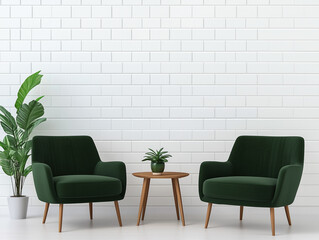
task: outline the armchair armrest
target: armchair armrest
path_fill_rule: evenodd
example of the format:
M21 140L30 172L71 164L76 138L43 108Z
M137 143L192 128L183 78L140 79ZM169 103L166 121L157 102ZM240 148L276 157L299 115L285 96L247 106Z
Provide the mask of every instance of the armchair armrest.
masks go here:
M49 203L58 203L59 201L55 190L54 187L53 177L51 169L49 165L42 163L33 163L32 165L33 173L33 177L36 190L39 200Z
M282 167L279 172L277 181L276 188L272 204L274 207L278 207L290 205L294 200L298 189L301 178L303 167L300 165L287 165L283 167Z
M119 161L103 162L101 161L97 163L95 167L94 174L97 175L107 176L116 178L120 180L122 184L122 191L121 196L123 199L126 191L126 167L124 163Z
M198 183L199 189L199 193L201 200L203 196L203 184L205 180L211 178L228 176L232 175L233 169L232 171L232 166L231 162L227 161L227 162L226 162L206 161L201 163L199 175L199 185Z

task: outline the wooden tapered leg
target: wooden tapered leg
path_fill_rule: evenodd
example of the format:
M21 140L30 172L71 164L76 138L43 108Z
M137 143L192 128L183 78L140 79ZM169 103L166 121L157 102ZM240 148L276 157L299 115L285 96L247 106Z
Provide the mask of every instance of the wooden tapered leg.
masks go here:
M144 178L142 190L140 201L140 203L138 215L137 226L139 226L141 217L141 214L143 209L145 197L146 188L147 184L147 178Z
M90 201L89 206L90 220L94 219L93 218L93 203L91 202Z
M288 223L291 227L291 220L289 211L289 207L287 206L285 206L285 210L287 219L288 221Z
M240 220L244 219L243 218L243 211L244 207L242 206L240 206Z
M182 225L185 226L185 221L183 209L182 200L180 188L179 182L178 178L174 178L176 179L173 179L175 185L177 197L179 207L180 211L181 218L182 222Z
M46 222L47 214L49 209L49 205L51 204L47 203L46 203L44 212L43 219L42 223L44 224Z
M208 225L210 218L211 211L212 207L212 203L208 203L207 211L205 224L205 228L209 227L208 226Z
M177 220L180 220L179 214L178 203L177 198L176 189L173 179L172 180L172 185L174 198L175 206L176 210Z
M275 236L275 219L274 208L270 208L271 223L272 232L272 236Z
M146 208L148 196L150 183L150 179L147 179L145 196L144 198L144 202L142 216L142 222L144 219Z
M60 204L59 207L59 232L63 231L62 230L62 225L63 211L63 204Z
M119 226L123 227L122 226L122 223L120 213L119 204L118 206L118 201L114 201L114 203L117 215Z

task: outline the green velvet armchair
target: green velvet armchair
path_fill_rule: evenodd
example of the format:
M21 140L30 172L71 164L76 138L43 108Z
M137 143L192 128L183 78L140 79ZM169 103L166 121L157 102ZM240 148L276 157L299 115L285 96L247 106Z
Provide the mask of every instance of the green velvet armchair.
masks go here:
M61 232L62 226L63 204L84 203L89 203L90 220L93 216L93 202L97 202L114 201L116 211L118 219L119 225L122 226L119 208L118 201L123 199L126 191L126 168L124 162L102 162L94 143L91 137L87 136L37 136L33 138L32 159L33 177L37 195L40 200L46 203L43 219L43 223L45 223L48 210L50 204L59 204L59 232Z
M292 204L295 198L298 189L302 174L304 158L304 139L301 137L277 137L255 136L239 136L235 142L227 162L221 162L207 161L202 163L200 167L199 180L199 195L201 200L208 203L207 215L206 217L205 228L207 228L212 207L212 203L234 205L240 206L240 220L242 220L243 212L243 206L262 207L270 208L272 235L275 235L275 223L274 208L280 207L284 207L289 225L291 225L289 210L288 205Z

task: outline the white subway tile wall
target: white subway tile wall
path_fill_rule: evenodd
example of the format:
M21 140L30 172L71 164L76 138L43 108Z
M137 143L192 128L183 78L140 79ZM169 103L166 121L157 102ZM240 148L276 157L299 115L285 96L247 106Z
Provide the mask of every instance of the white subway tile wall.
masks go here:
M44 75L42 84L31 95L45 95L43 101L48 121L40 126L34 134L57 135L91 135L95 141L103 161L119 160L126 162L128 175L128 189L123 205L137 205L142 181L131 176L132 171L150 171L149 164L140 162L146 149L164 147L173 155L166 167L166 171L187 171L191 176L181 180L184 205L201 205L198 195L197 185L200 162L208 160L226 161L236 137L243 134L270 135L302 135L306 140L305 167L301 185L295 204L301 206L319 206L319 1L313 0L80 0L0 0L0 105L12 108L19 85L30 73L41 70ZM170 181L153 180L149 204L158 205L173 205ZM10 178L0 172L0 205L6 205L6 197L11 194ZM39 205L30 175L27 180L24 193L31 196L31 205Z

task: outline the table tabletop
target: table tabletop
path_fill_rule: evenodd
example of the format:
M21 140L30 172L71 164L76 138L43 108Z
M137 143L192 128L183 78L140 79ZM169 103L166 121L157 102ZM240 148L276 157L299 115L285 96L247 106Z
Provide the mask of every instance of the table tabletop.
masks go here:
M136 173L132 173L135 177L144 178L155 178L162 179L160 178L167 179L182 178L188 176L189 174L190 173L180 172L164 172L160 175L153 175L152 172L134 172Z

